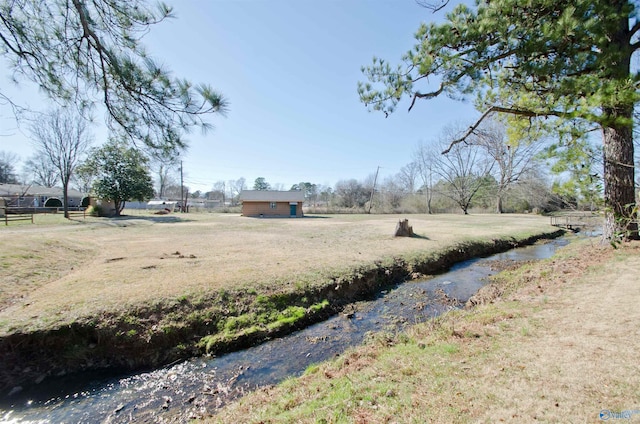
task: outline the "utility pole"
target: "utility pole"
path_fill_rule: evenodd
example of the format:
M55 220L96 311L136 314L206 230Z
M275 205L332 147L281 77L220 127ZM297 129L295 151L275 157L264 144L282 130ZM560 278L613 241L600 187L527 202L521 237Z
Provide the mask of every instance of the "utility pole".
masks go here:
M181 212L184 213L186 206L184 202L184 193L183 174L183 162L181 159L180 164L180 174L181 194Z
M376 185L378 175L380 167L378 165L374 179L373 187L371 192L369 206L367 214L368 213L369 215L372 207L372 203Z

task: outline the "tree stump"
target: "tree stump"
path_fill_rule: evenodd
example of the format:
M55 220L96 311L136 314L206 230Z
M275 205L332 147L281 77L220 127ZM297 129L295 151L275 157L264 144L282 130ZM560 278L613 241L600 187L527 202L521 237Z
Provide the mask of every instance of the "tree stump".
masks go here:
M399 221L396 227L395 234L396 237L402 236L403 237L411 237L415 235L411 226L409 226L409 222L408 219L404 219Z

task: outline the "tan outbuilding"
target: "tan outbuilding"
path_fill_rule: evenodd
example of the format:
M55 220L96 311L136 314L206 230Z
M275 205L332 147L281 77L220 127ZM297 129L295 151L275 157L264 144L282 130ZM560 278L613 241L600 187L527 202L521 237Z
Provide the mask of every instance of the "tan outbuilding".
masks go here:
M304 200L304 193L301 191L282 191L260 190L243 190L240 195L240 199L242 203L242 215L249 217L304 217L302 207Z

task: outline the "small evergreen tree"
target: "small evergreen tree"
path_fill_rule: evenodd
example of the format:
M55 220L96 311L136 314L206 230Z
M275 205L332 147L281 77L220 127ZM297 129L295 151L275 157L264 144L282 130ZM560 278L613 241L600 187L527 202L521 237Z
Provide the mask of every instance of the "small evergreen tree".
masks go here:
M254 182L253 190L257 190L262 191L270 190L271 188L270 184L268 183L264 177L258 177Z
M133 200L142 201L148 200L154 196L153 182L148 165L148 159L141 152L122 141L112 139L102 147L92 151L89 158L83 165L83 172L89 172L96 176L91 190L96 197L115 202L116 217L120 215L127 201Z

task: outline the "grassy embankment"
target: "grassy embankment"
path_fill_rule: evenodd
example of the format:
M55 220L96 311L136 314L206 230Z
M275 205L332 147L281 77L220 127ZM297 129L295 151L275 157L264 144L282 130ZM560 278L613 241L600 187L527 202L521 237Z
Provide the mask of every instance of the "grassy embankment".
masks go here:
M640 419L640 375L637 371L637 353L640 348L638 328L640 292L637 277L640 273L640 243L632 243L615 250L597 245L597 241L582 240L561 250L554 258L501 273L477 295L477 306L451 312L426 323L414 326L400 336L380 335L367 344L351 349L336 360L310 367L302 377L289 379L280 385L259 390L228 406L207 422L279 423L284 422L308 423L423 422L451 423L480 422L597 422L604 418L629 418L634 422Z
M191 355L243 346L321 318L345 303L361 297L384 284L400 281L414 274L434 272L457 260L491 250L502 250L514 242L554 231L546 218L532 215L408 216L418 237L395 239L392 235L399 216L322 216L299 219L252 219L233 215L199 214L160 216L142 214L114 220L90 218L84 221L66 221L54 216L36 217L36 225L16 223L0 230L0 266L4 274L0 284L0 351L5 367L0 370L5 384L38 380L48 375L85 368L113 366L132 368L157 365Z

